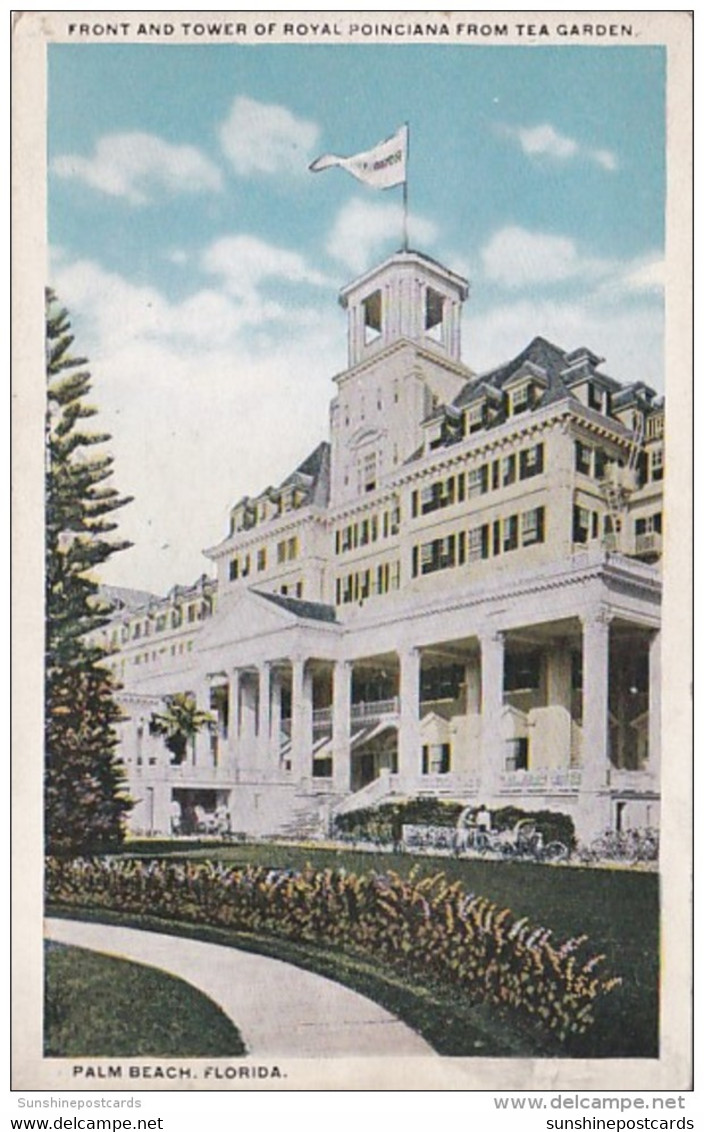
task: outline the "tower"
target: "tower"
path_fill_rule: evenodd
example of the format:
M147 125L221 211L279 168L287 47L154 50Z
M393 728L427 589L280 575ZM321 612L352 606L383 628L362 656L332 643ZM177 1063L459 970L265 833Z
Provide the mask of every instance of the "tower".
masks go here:
M437 405L452 400L472 374L461 362L461 309L470 289L465 279L417 251L400 251L343 288L338 299L348 315L348 368L335 378L339 391L331 406L332 475L331 492L333 505L353 500L380 487L385 476L410 457L422 441L421 423Z

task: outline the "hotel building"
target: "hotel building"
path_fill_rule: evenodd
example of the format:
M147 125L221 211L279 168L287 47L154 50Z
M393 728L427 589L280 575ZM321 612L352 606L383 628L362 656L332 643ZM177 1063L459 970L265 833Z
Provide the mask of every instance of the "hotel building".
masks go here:
M232 830L254 835L323 833L336 813L418 795L569 813L583 839L609 828L652 826L658 823L660 740L660 633L664 406L644 382L624 385L602 371L603 360L583 345L566 350L536 336L516 358L478 375L461 360L460 326L467 281L420 252L398 252L341 290L348 328L348 367L335 377L329 436L282 483L234 503L226 536L205 552L217 575L162 597L114 590L115 611L104 633L125 713L120 745L135 806L131 820L134 831L168 835L178 814L182 828L207 827L216 809L229 811ZM178 764L149 723L176 692L188 692L217 722L197 735Z

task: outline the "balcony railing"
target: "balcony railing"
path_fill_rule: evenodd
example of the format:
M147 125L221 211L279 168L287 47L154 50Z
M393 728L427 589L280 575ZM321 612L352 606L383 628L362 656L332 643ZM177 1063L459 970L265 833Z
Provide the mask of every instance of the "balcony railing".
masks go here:
M384 715L399 713L399 701L397 696L390 699L370 702L353 703L351 709L351 716L353 720L368 720L377 718Z

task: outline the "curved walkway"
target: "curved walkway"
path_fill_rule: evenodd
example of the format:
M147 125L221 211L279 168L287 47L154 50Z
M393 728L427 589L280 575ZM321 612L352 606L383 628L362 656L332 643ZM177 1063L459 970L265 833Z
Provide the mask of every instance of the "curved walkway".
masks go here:
M334 1056L435 1056L434 1051L421 1037L377 1004L338 983L281 961L219 945L135 929L60 919L45 920L45 938L154 966L187 981L215 1001L236 1025L247 1047L247 1055L315 1057Z

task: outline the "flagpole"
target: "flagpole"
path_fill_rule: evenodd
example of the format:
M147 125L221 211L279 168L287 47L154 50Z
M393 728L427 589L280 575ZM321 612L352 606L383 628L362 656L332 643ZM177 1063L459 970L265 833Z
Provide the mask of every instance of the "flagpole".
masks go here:
M403 184L403 241L402 250L407 253L409 249L408 234L408 180L410 149L410 134L409 123L406 121L406 161L405 174Z

